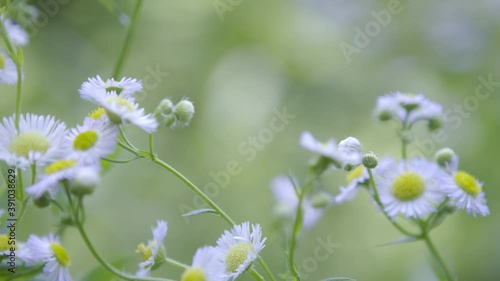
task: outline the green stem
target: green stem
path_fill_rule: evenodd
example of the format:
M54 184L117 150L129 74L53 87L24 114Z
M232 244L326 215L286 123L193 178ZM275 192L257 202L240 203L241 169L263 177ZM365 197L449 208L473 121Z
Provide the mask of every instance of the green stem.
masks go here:
M408 142L406 140L402 140L402 157L405 161L407 158L407 148Z
M372 186L373 193L373 197L375 200L377 204L385 216L393 225L395 227L402 233L408 236L414 237L418 237L418 235L414 234L409 231L408 231L398 223L391 218L386 212L382 203L380 199L371 169L367 168L367 169L369 176L370 185Z
M118 77L121 71L127 55L130 48L132 39L136 29L140 11L141 9L142 4L143 0L137 0L134 9L131 20L131 22L128 28L125 40L120 53L119 58L115 66L112 77L116 79L118 79Z
M139 277L122 272L106 262L100 255L96 250L89 238L81 222L78 217L78 210L76 210L70 195L68 186L69 185L65 184L64 188L67 197L74 222L84 242L89 250L99 263L107 270L111 273L122 279L130 281L173 281L173 280L161 278L143 277Z
M264 279L253 267L250 271L251 276L256 280L259 281L264 281Z
M165 258L165 262L166 262L172 265L180 268L185 269L189 268L189 266L183 263L173 259L166 257Z
M267 265L261 257L259 255L258 259L257 259L262 268L263 268L267 275L272 281L276 281L272 273Z
M437 249L431 240L429 235L427 231L424 231L422 235L422 239L425 241L426 245L431 253L431 254L435 260L436 260L439 265L440 269L442 270L446 277L446 281L452 281L454 280L451 273L447 267L444 261L437 250Z
M154 154L153 136L153 134L149 134L149 151L150 153L153 157L157 157Z
M22 171L21 169L17 169L18 188L19 192L16 194L19 194L18 199L20 202L24 201L24 189L23 182Z
M141 157L136 157L132 159L128 160L117 160L104 157L101 157L102 160L114 163L129 163L136 160L140 158Z
M234 226L235 222L211 199L205 194L193 183L182 174L174 168L160 159L156 158L157 159L150 158L153 162L164 168L182 181L194 192L199 196L212 208L228 223L232 226Z

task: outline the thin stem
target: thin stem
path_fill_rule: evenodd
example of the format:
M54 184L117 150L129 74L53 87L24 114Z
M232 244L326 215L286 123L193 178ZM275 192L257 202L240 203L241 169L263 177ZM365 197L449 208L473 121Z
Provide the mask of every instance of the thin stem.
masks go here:
M180 268L185 269L189 268L189 266L183 263L167 257L165 257L165 262L166 262L172 265Z
M402 233L409 236L414 237L418 237L418 235L416 235L408 231L390 217L386 212L382 203L381 202L377 189L371 169L367 168L367 169L369 176L369 180L372 187L373 193L373 197L375 200L377 204L385 216L393 225L395 227Z
M117 160L104 157L101 157L102 160L114 163L129 163L138 159L142 157L136 157L132 159L128 160Z
M437 249L431 240L429 235L428 232L424 231L423 235L422 233L422 238L425 242L432 255L439 265L439 266L445 275L446 277L446 281L452 281L454 280L451 273L447 267L444 261L437 250Z
M64 187L68 201L70 205L70 209L72 213L73 220L84 242L89 250L99 263L107 270L111 273L122 279L130 281L173 281L173 280L161 278L143 277L139 277L122 272L106 262L100 255L96 250L90 240L81 222L78 218L78 210L74 210L73 201L70 194L67 183Z
M174 168L160 159L156 158L157 159L151 159L152 161L167 170L182 181L194 192L199 196L211 207L227 222L232 226L234 226L235 222L211 199L206 195L193 183L183 175Z
M250 271L251 276L256 280L259 281L263 281L265 280L253 267Z
M23 180L22 171L21 169L17 169L18 188L19 192L18 191L19 197L17 198L21 201L24 201L24 191Z
M273 275L269 268L262 258L262 257L259 256L257 260L266 273L266 274L272 281L276 281L276 280Z
M15 125L17 130L19 130L19 125L20 111L21 105L22 85L22 62L18 59L16 58L17 80L17 91L16 98L15 119ZM18 52L22 53L21 49L19 49Z
M119 126L117 127L119 127L119 131L122 138L126 145L130 146L128 147L135 149L133 150L138 150L129 140L126 135L121 125Z
M136 29L139 15L143 0L137 0L135 5L130 24L128 28L125 40L120 53L119 58L115 66L112 77L117 79L121 71L127 55L131 45L132 39Z
M154 154L153 136L153 134L149 134L149 151L150 153L153 157L157 157Z
M123 143L120 141L118 141L118 145L126 150L140 158L144 157L136 150L135 150L127 145Z
M406 140L402 140L402 157L405 161L407 158L407 148L408 142Z
M31 185L34 185L35 183L37 170L36 172L36 165L32 164L34 165L31 165Z

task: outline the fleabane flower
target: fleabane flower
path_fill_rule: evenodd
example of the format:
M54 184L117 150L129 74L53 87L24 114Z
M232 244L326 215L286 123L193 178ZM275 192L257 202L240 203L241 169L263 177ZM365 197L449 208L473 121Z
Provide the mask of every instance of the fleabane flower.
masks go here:
M385 211L391 218L395 218L399 214L405 214L407 218L422 218L426 215L436 211L435 206L443 201L445 197L444 193L440 189L438 184L436 183L435 178L439 171L439 167L434 163L422 158L414 158L407 161L392 162L383 173L376 174L375 180L380 199L383 205Z
M58 237L51 233L47 236L41 237L31 234L27 241L26 246L30 253L30 263L45 263L43 270L48 279L52 281L71 281L72 279L68 268L70 265L70 259L64 247L62 246Z
M78 159L79 160L86 164L97 164L101 158L113 153L117 144L117 139L119 131L117 126L104 120L87 117L84 121L83 125L78 125L77 127L70 130L66 137L64 145L68 152L70 158Z
M14 62L4 51L0 50L0 84L6 84L13 85L17 83L17 70L16 65Z
M459 162L458 156L454 156L448 166L448 170L449 174L443 175L439 177L438 182L441 186L444 192L449 198L455 202L458 208L466 210L468 214L485 216L489 215L489 208L486 203L485 194L483 190L482 191L483 184L470 174L464 171L458 170Z
M266 238L262 239L261 226L257 224L252 226L250 231L250 222L246 222L234 226L231 231L225 231L222 236L218 239L216 248L220 255L220 261L225 264L225 269L224 278L231 280L233 280L246 271L258 257L259 253L263 249Z
M315 153L319 154L323 159L328 159L329 163L325 164L332 164L337 167L340 168L344 167L347 163L353 165L360 161L361 155L353 149L353 143L346 139L345 145L340 150L336 142L333 138L324 143L314 138L314 136L310 132L306 131L301 134L300 140L300 145L306 149ZM321 158L319 161L321 162Z
M29 40L29 36L27 32L19 25L15 23L12 19L1 16L1 20L9 38L12 44L19 46L25 46L28 44Z
M0 160L4 160L7 164L21 169L25 169L29 166L33 164L40 166L45 164L58 158L62 152L61 143L66 133L66 125L50 116L40 116L32 114L20 115L19 127L18 131L15 126L15 115L8 118L4 118L0 124Z
M116 124L121 124L132 123L148 133L154 133L159 124L152 114L145 114L145 110L138 105L132 97L129 97L118 95L115 91L107 92L103 89L88 93L84 91L80 90L80 96L84 99L92 102L105 110L106 114L111 121Z
M422 94L413 94L407 93L395 92L393 93L384 95L378 98L375 110L375 116L382 121L393 119L399 120L402 123L409 125L413 124L419 120L427 120L430 122L433 120L439 120L443 115L443 110L442 106L429 100Z
M84 82L81 87L80 91L81 95L92 95L93 93L102 91L109 92L113 92L117 93L120 97L132 97L132 95L143 90L142 82L132 78L123 78L119 81L115 81L114 78L108 79L105 82L99 75L94 78L88 78L88 81Z
M165 249L163 245L163 241L167 233L167 222L159 220L156 227L152 228L153 239L148 241L147 246L143 243L139 244L136 250L136 252L141 254L141 261L139 264L139 269L136 274L137 276L141 277L145 277L149 276L151 271L157 268L164 262L166 255Z
M275 212L278 216L290 219L295 219L299 199L295 191L294 184L291 179L285 176L279 176L272 180L271 186L275 199L276 197L277 204L275 208ZM303 226L306 230L312 228L324 213L325 208L315 208L312 200L305 197L302 203L303 213Z
M192 265L185 270L181 278L181 281L223 281L227 279L223 277L225 268L224 263L221 262L220 257L220 253L213 247L209 246L205 246L197 250L193 258Z
M44 193L48 192L52 195L56 195L55 194L59 185L62 181L71 181L78 174L79 170L92 169L97 172L101 169L98 165L90 166L83 165L83 163L77 160L73 159L65 159L56 161L47 166L42 169L41 173L39 173L39 180L33 185L27 188L26 187L26 192L35 199L39 199Z

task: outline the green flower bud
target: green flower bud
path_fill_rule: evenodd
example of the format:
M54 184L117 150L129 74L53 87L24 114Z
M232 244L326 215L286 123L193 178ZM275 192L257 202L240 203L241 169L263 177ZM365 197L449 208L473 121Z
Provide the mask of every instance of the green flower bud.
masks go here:
M443 122L441 118L431 118L433 119L429 119L428 124L428 129L431 131L435 131L442 128L443 126Z
M100 182L100 177L99 173L95 169L89 168L81 168L76 174L71 182L70 191L74 194L78 196L83 196L88 195L93 193L95 188Z
M154 111L154 116L156 116L160 114L165 115L172 113L174 106L174 105L170 99L163 99Z
M173 112L177 118L179 122L179 126L187 126L194 115L195 111L195 110L194 106L192 102L188 100L182 100L173 108Z
M367 168L370 169L374 169L378 164L378 159L376 155L371 153L366 153L368 154L363 155L362 160L363 165Z
M435 159L438 164L442 167L445 168L451 161L456 154L455 153L452 149L448 148L443 148L436 152Z
M36 206L40 208L44 208L50 205L51 203L51 199L52 199L49 193L47 192L45 192L42 196L37 199L34 199L33 201L35 205Z
M392 119L393 116L391 112L389 111L382 111L381 113L380 111L379 117L378 115L379 120L385 122L383 121L388 121Z

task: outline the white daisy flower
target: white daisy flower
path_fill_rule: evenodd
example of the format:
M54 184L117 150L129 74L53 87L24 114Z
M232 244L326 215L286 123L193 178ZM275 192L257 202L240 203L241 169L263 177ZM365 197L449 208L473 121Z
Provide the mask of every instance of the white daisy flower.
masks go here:
M123 78L119 81L115 81L114 78L108 79L104 82L99 75L94 78L89 78L88 81L84 82L79 92L83 95L92 95L96 92L104 91L109 92L113 91L122 97L130 97L137 92L141 92L143 88L141 81L136 79L130 78Z
M39 175L39 181L33 185L26 188L26 192L35 199L40 198L45 192L49 192L51 195L55 195L60 182L64 180L72 180L79 171L83 169L93 169L99 171L99 166L84 166L83 163L73 159L67 159L65 160L60 160L56 161L49 165L45 167Z
M447 194L449 198L453 200L458 208L466 210L468 214L485 216L489 215L489 208L486 203L485 193L482 189L483 184L467 172L458 170L459 162L458 156L454 156L448 166L449 174L444 172L437 179L445 194Z
M98 120L88 117L84 119L83 125L79 125L75 128L71 129L65 139L64 147L69 152L69 158L77 159L86 164L94 164L98 163L101 157L104 157L114 152L117 143L117 139L119 132L118 127L111 123L104 120Z
M14 116L4 118L0 124L0 160L4 160L8 165L23 169L25 169L32 164L43 165L58 158L62 152L61 147L61 143L66 133L66 128L65 124L50 116L40 116L32 114L20 115L19 127L19 131L15 129Z
M377 104L375 110L375 114L379 119L383 121L391 119L396 119L405 124L411 125L419 120L424 120L439 119L443 114L443 110L442 106L429 100L422 94L412 94L396 92L395 93L387 94L382 96L377 99Z
M325 143L315 139L313 135L310 132L306 131L301 134L300 140L300 145L306 149L320 155L328 158L340 166L353 162L356 158L355 154L353 158L353 153L345 152L348 150L339 150L336 143L335 139L330 139Z
M2 15L1 20L6 31L8 36L9 36L11 43L18 46L25 46L28 44L29 40L29 36L27 32L19 25L15 23L12 19L8 18L4 18Z
M92 102L100 107L104 108L109 119L116 124L129 123L129 122L137 126L148 133L154 133L159 124L152 114L145 114L145 110L137 104L132 97L127 97L119 96L115 91L107 92L103 89L89 93L80 90L80 96L84 99Z
M165 250L163 245L163 241L167 233L167 222L159 220L156 227L152 229L153 236L153 240L149 240L147 245L142 243L137 246L136 252L141 254L141 261L139 264L139 269L135 275L141 277L146 277L150 275L150 271L156 269L163 263L166 256Z
M184 272L181 278L181 281L222 281L227 280L223 277L225 269L224 263L221 262L220 254L214 247L208 246L204 246L206 247L199 248L194 255L193 260L191 267L187 268Z
M4 51L0 50L0 84L6 84L13 85L17 83L17 70L16 65L14 62Z
M245 222L239 225L235 225L231 231L226 230L222 236L217 241L217 250L221 255L221 260L219 260L225 264L225 272L224 277L233 280L247 270L258 257L259 253L263 249L266 238L262 239L261 226L257 224L252 226L252 231L250 231L250 226L249 222Z
M445 196L436 183L434 179L436 175L439 171L439 167L434 163L422 158L415 158L408 161L392 162L383 173L378 173L375 179L379 195L385 211L390 217L394 218L400 213L405 214L407 218L421 218L430 213L436 211L435 205L439 204L444 200Z
M43 270L45 275L52 281L71 281L72 279L69 272L70 260L65 248L61 246L59 238L51 233L47 236L43 237L39 237L35 235L30 235L27 241L26 246L29 250L31 256L30 259L30 263L45 263Z
M272 182L271 187L277 202L275 209L275 212L278 216L290 219L295 219L299 199L296 193L291 179L285 176L277 176ZM324 208L314 208L312 200L308 198L304 198L302 205L303 211L303 225L304 229L308 229L312 228L324 213Z

